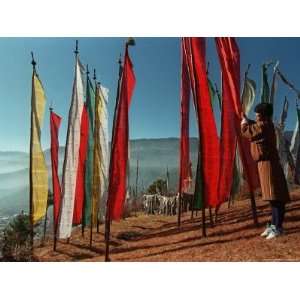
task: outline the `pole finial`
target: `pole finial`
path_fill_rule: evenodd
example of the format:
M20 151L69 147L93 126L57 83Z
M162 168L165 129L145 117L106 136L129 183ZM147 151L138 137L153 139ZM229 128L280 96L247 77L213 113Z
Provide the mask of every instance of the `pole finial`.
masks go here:
M135 46L135 42L134 38L130 37L129 37L126 43L126 46Z
M88 64L86 66L86 74L89 75L90 74Z
M121 78L122 74L122 63L121 54L120 52L119 61L118 59L119 69L119 78Z
M33 69L35 69L36 63L36 61L34 59L34 55L32 51L31 50L31 55L32 59L31 63L33 67Z
M78 48L78 40L76 40L76 44L74 53L77 55L79 53Z

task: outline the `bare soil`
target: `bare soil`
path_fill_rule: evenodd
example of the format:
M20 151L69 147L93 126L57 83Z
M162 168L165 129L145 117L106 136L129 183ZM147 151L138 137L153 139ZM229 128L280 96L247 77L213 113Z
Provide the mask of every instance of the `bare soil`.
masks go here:
M291 192L292 201L287 205L283 235L272 240L267 240L259 236L270 219L270 208L268 204L257 198L257 206L259 222L259 227L254 227L249 199L237 201L229 209L226 202L220 209L218 222L211 226L207 210L206 224L207 230L207 237L203 237L202 233L200 213L191 221L191 213L184 213L181 227L177 228L177 216L145 215L140 213L135 217L131 217L119 222L113 222L111 229L110 257L112 261L137 261L144 262L151 261L155 262L166 261L212 262L219 261L227 262L238 261L300 261L300 189ZM100 233L93 232L93 243L91 249L89 245L89 229L86 230L84 238L82 237L80 228L75 228L69 243L62 241L58 243L56 252L53 251L53 242L51 237L47 238L44 246L36 245L34 255L38 261L104 261L104 226L100 225Z

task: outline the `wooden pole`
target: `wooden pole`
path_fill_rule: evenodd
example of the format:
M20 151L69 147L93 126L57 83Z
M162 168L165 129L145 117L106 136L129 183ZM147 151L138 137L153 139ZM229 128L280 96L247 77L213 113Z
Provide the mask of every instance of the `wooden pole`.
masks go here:
M251 207L252 213L254 224L255 226L259 226L257 214L257 212L255 198L253 192L250 193Z
M57 234L58 224L55 223L54 212L53 213L53 224L54 228L53 226L54 233L53 231L54 236L53 251L56 251L57 245ZM53 202L53 206L54 208L54 204Z
M93 232L93 223L92 218L94 217L91 217L90 232L90 244L89 242L90 249L92 246Z
M139 161L137 158L136 176L136 180L135 193L136 198L137 198L138 188L138 184L139 170Z
M137 162L136 177L136 182L135 193L135 197L134 210L135 218L137 215L137 210L138 194L138 187L139 171L139 161L137 158Z
M107 205L106 215L105 222L105 262L109 262L110 261L109 254L109 249L110 231L111 222L110 215L110 205Z
M33 188L32 167L32 158L33 138L33 115L34 99L33 95L34 87L34 78L36 71L36 63L34 59L33 52L31 52L32 59L31 63L33 68L32 81L32 87L31 108L31 113L30 140L30 156L29 177L30 185L29 192L30 190L29 199L29 206L30 213L29 211L30 225L30 239L31 255L33 255L34 243L34 234L33 213L33 198L32 200L33 194Z
M78 44L78 40L76 40L75 51L74 50L75 56L75 60L77 64L78 53L79 55ZM67 239L67 244L71 243L70 242L70 238L72 238L70 237L68 238ZM68 139L69 133L68 131L67 135L67 139ZM75 73L76 71L76 64L75 66Z
M55 223L54 206L54 189L53 191L53 251L56 251L57 239L57 224ZM50 125L51 123L51 112L53 111L52 104L49 109L50 113ZM47 215L48 207L48 203L47 205L47 206L46 217Z
M180 190L179 194L178 203L178 212L177 221L177 225L180 229L181 223L181 215L182 199L182 193Z
M110 217L110 206L109 199L107 199L106 209L105 222L105 262L110 262L109 253L110 230L111 223L112 221ZM113 144L115 133L115 125L117 110L118 105L119 101L120 86L122 74L123 68L122 70L122 66L121 53L118 61L119 67L119 75L117 88L117 92L115 106L114 110L113 125L112 134L111 145L111 149L113 148ZM111 175L111 165L110 163L109 172L110 177Z
M194 218L194 201L195 197L193 195L192 206L191 219L192 221Z
M202 236L204 237L208 236L206 234L206 222L205 209L205 205L203 202L202 213Z
M91 210L91 214L90 231L90 242L89 244L91 249L92 245L93 233L94 221L93 208L93 204L92 202ZM95 101L98 101L97 100L97 92L98 88L96 80L97 79L96 75L96 71L94 68L93 81L94 79L95 89ZM95 102L95 106L96 108L98 107L96 102ZM94 133L96 130L96 128L94 128ZM96 115L96 110L95 113ZM96 125L96 122L95 123ZM95 148L95 145L94 146ZM98 221L98 218L97 219Z
M100 233L100 221L98 217L97 220L97 233Z
M84 237L86 224L85 223L85 205L86 197L84 197L84 201L82 209L82 216L81 233L82 237ZM88 64L86 66L86 76L87 74L86 80L87 84L86 85L86 89L90 88L89 87L88 83L89 75L90 74Z
M211 205L209 208L209 214L210 222L210 226L213 227L214 225L212 211Z
M44 219L43 234L43 238L42 245L44 245L46 236L47 222L48 209L49 197L47 200L47 204L45 217ZM48 193L48 198L49 196L49 191Z

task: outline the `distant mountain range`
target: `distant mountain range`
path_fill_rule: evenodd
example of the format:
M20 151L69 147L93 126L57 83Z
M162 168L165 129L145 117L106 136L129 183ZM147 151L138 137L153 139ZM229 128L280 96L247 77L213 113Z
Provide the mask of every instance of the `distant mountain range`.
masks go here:
M166 172L168 167L169 173L169 185L170 189L176 191L178 180L179 152L179 138L162 138L160 139L139 139L130 141L130 185L135 188L136 176L136 170L137 158L139 161L139 176L138 189L140 192L147 189L150 184L155 180L159 178L166 179ZM0 151L0 217L17 213L23 210L28 211L29 181L29 154L24 152L4 151ZM197 162L198 138L190 138L190 147L193 175L195 172ZM52 189L51 178L51 166L50 149L45 151L46 162L48 166L49 178L49 189ZM64 156L64 147L59 148L59 173L62 174L62 167ZM292 131L288 131L284 134L289 141L292 136Z
M179 138L164 138L162 139L139 139L130 141L130 185L135 188L136 176L136 170L137 158L139 161L139 176L138 191L146 190L153 181L159 178L166 178L167 167L170 175L169 188L175 190L177 185L178 179L179 147ZM17 213L23 210L28 211L29 195L29 157L28 153L22 152L4 151L0 151L0 217ZM190 138L191 155L193 174L195 171L197 158L198 138ZM49 189L52 189L51 178L51 164L50 149L46 149L45 154L46 162L48 166L49 182ZM64 156L64 147L59 148L59 172L61 175Z

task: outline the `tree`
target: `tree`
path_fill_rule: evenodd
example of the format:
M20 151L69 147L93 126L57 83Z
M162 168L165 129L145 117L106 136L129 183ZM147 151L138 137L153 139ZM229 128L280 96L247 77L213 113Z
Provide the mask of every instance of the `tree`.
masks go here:
M32 261L32 256L30 242L30 221L29 216L22 211L21 213L13 218L5 228L3 232L3 237L0 245L3 258L4 261Z
M155 193L165 194L167 190L167 184L166 180L164 180L160 178L158 178L148 187L147 192L150 194L157 194Z

